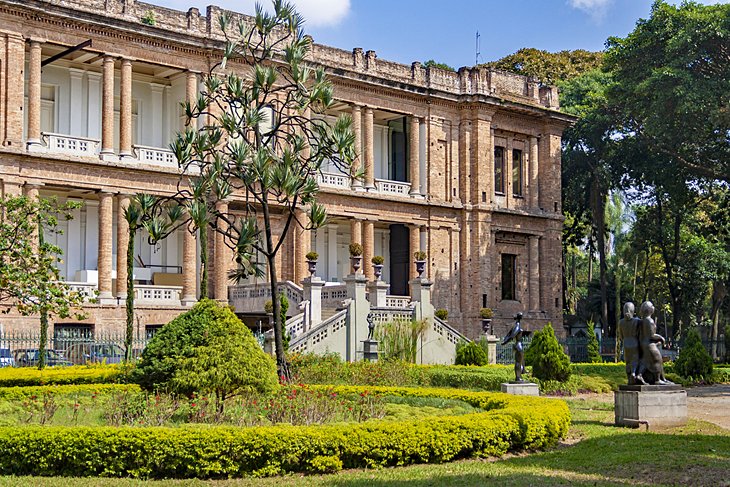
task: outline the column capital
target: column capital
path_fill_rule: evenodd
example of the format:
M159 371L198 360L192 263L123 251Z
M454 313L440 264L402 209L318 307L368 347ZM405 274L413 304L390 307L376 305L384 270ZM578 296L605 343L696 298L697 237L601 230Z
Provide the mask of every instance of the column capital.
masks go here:
M29 43L31 47L39 47L43 44L47 42L47 39L34 36L30 37L25 38Z
M29 189L39 189L46 185L45 184L45 183L34 181L28 181L24 183L23 187Z

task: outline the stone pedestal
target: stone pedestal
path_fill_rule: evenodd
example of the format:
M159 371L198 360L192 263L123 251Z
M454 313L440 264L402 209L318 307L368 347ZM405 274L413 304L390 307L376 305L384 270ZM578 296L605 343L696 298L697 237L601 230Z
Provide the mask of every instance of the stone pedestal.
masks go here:
M387 292L390 286L383 281L378 280L367 283L367 289L369 293L369 299L371 306L375 308L382 308L386 307Z
M378 341L370 339L367 339L362 342L363 344L363 359L366 361L376 362L378 359Z
M524 382L519 383L517 382L511 382L507 383L501 383L501 392L516 395L539 396L539 387L536 383Z
M487 344L487 348L488 362L491 365L495 365L497 362L497 344L499 340L497 336L491 335L486 335Z
M648 428L681 426L687 424L687 393L678 385L621 385L614 394L615 416L615 424L621 426L638 427L643 424Z

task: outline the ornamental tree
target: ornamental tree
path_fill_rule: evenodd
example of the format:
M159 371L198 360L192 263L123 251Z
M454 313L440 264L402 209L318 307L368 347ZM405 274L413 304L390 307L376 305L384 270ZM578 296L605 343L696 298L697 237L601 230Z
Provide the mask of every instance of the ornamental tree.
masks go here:
M233 250L238 267L229 277L237 279L267 271L272 296L277 296L278 279L275 258L292 227L297 226L305 230L317 228L325 223L325 210L316 200L318 189L317 177L325 161L349 175L354 155L354 137L349 116L343 116L331 124L321 116L333 103L333 88L321 67L315 67L307 59L313 41L302 33L303 19L289 3L274 0L272 14L258 6L253 20L242 19L234 26L226 13L220 17L218 26L226 39L222 57L204 77L202 90L196 102L184 104L188 121L202 120L202 127L190 122L186 131L179 134L171 146L187 178L197 173L210 189L208 202L211 213L210 225L224 236L225 244ZM280 375L289 377L284 349L279 299L273 299L275 349ZM236 216L220 212L214 203L229 199ZM275 235L274 224L277 220L284 223ZM263 256L264 262L258 262L258 255Z
M33 199L23 196L2 196L0 200L0 303L7 307L2 312L9 312L13 305L21 315L28 316L38 314L40 318L39 368L44 369L49 320L55 315L62 318L74 316L78 319L85 318L80 308L84 300L84 296L70 289L61 279L57 265L61 260L62 249L44 240L44 232L58 232L58 217L71 220L71 211L79 206L75 203L60 204L54 199Z

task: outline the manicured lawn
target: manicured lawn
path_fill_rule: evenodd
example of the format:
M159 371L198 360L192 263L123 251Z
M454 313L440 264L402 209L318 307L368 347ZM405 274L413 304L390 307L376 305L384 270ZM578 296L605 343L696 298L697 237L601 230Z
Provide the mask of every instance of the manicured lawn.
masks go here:
M378 470L347 471L328 476L294 476L263 479L243 479L206 482L192 480L148 482L126 479L26 478L0 477L0 487L31 485L45 487L107 486L120 487L144 485L175 486L217 485L224 486L287 486L312 485L341 486L350 485L367 487L394 486L551 485L601 486L606 485L726 485L730 476L730 432L709 423L691 421L687 427L658 432L647 432L613 427L612 403L577 398L568 400L573 416L573 425L566 443L551 451L494 460L471 460L439 465L426 465Z

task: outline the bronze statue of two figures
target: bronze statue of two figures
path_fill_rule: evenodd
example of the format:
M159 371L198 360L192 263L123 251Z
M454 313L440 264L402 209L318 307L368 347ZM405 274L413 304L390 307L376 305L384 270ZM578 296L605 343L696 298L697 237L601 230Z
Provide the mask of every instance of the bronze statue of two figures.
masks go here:
M504 339L502 345L506 345L509 341L514 340L513 348L515 359L515 383L523 383L522 375L525 371L524 360L524 350L522 342L522 338L529 336L531 332L522 329L521 326L522 313L517 313L515 317L515 324Z
M669 385L674 384L665 378L664 374L661 347L665 342L664 338L656 333L656 325L652 317L654 306L650 301L645 301L640 308L639 317L634 317L635 309L634 304L630 302L624 303L624 317L618 324L617 336L623 343L624 355L627 377L629 385Z

